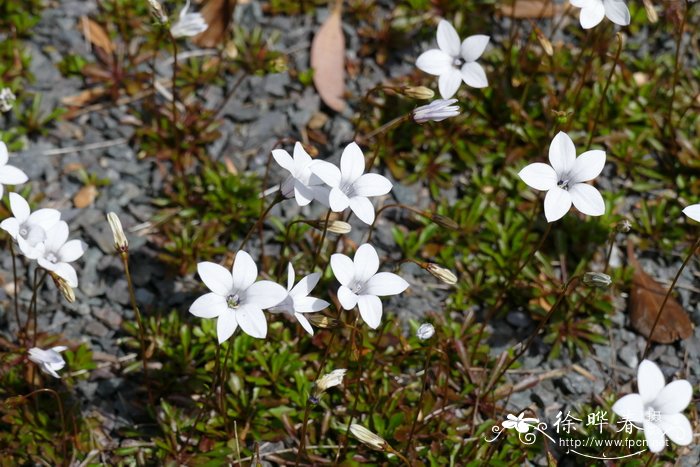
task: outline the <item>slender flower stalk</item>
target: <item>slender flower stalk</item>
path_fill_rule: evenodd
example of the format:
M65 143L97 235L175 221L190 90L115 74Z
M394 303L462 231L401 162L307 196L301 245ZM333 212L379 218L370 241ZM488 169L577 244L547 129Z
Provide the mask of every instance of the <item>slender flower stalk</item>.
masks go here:
M611 82L618 64L623 45L623 37L621 33L617 33L616 38L618 42L618 46L611 70L608 76L602 92L599 103L597 107L596 114L593 125L589 133L589 137L587 145L587 150L590 150L591 145L602 111L602 109L606 100L607 91Z

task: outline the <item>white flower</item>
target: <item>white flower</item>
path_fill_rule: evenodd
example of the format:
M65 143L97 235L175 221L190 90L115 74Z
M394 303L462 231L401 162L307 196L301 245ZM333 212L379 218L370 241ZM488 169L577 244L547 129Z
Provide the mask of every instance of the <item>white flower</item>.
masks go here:
M318 197L318 189L322 182L318 177L313 174L310 167L314 161L298 141L295 145L292 158L287 151L279 149L273 150L272 154L275 160L283 169L287 170L290 174L281 186L281 193L287 198L294 196L296 201L299 206L306 206L316 197Z
M361 220L367 224L373 224L375 217L374 207L368 198L388 194L392 188L392 183L384 176L372 173L364 174L365 166L365 161L363 153L357 144L353 142L344 149L340 163L340 169L333 164L323 161L315 161L311 166L312 172L331 188L329 195L329 206L333 212L341 212L350 207L353 213Z
M28 351L30 360L38 365L42 371L51 375L56 378L60 378L60 376L56 373L65 366L65 362L59 352L65 351L68 348L65 346L56 346L46 350L35 347Z
M514 415L510 414L507 415L507 420L503 421L502 426L507 429L511 429L515 428L519 433L527 433L531 427L530 423L538 423L539 419L524 417L524 411L516 417Z
M31 257L36 257L34 250L38 245L46 240L46 232L60 221L60 212L54 209L40 209L31 213L29 205L25 199L17 193L9 192L10 207L14 217L7 218L0 223L0 228L8 232L12 238L17 241L23 253Z
M205 31L209 27L200 12L194 13L187 13L190 6L190 0L187 0L186 4L180 12L178 21L172 25L170 31L174 38L187 37L191 37L199 34Z
M340 302L345 310L351 310L357 305L362 318L371 328L375 329L379 326L383 311L379 296L395 295L403 292L410 285L397 274L386 272L377 273L379 266L379 260L376 250L369 244L363 244L357 250L353 260L342 254L332 254L331 259L331 267L335 276L341 284L337 294Z
M630 24L630 12L624 1L620 0L571 0L571 4L577 8L581 8L580 17L580 23L583 29L589 29L597 25L606 17L614 23L621 26L625 26Z
M3 185L16 185L25 183L28 179L27 175L23 171L16 167L7 164L9 156L8 154L7 147L4 142L0 141L0 197L2 197L4 190Z
M11 110L15 102L16 98L11 89L7 88L2 88L0 91L0 112L5 113Z
M43 268L56 274L65 280L70 287L75 288L79 285L76 271L73 266L69 264L79 258L84 254L86 247L82 241L78 240L72 240L68 241L69 231L68 224L64 221L59 221L52 227L46 231L46 237L45 241L37 244L36 248L23 252L29 259L37 259L39 265ZM19 247L22 248L22 242Z
M283 287L271 281L266 280L255 282L258 274L257 266L246 251L239 251L236 255L231 272L222 266L211 262L200 262L197 269L202 281L212 291L200 297L191 305L189 310L193 315L203 318L217 318L217 336L220 344L232 336L239 324L245 333L257 338L265 338L267 333L267 322L262 310L275 306L284 300L287 294Z
M327 308L330 304L323 300L308 296L316 285L321 277L321 273L312 273L300 280L298 284L294 285L295 279L295 272L292 264L289 263L288 270L287 295L281 303L269 309L270 312L285 312L295 316L304 329L310 334L314 334L313 328L303 313L317 312Z
M554 138L549 149L549 159L551 166L543 163L534 163L527 166L519 172L520 178L528 185L534 189L547 191L544 203L545 216L549 222L556 221L565 215L570 209L572 203L582 213L593 216L599 216L605 213L605 203L599 191L591 185L583 182L592 180L600 174L605 164L606 154L601 150L592 150L582 153L577 159L574 145L570 137L565 132L559 132Z
M326 391L331 388L342 384L343 379L347 371L346 369L336 369L331 372L322 376L314 383L312 393L310 397L310 401L315 404L317 404L321 395Z
M428 323L424 323L417 329L416 336L421 340L427 340L431 338L434 334L435 330L432 324Z
M413 117L416 122L421 124L430 121L438 122L448 118L456 116L460 114L460 110L459 106L453 105L458 99L438 99L426 105L414 109L413 113Z
M688 445L692 442L693 434L690 423L683 412L690 403L693 391L689 382L685 380L677 380L666 385L664 376L658 366L649 360L643 360L639 366L637 383L639 394L629 394L616 401L611 409L619 416L634 423L642 424L645 437L650 451L656 453L664 449L666 436L675 443L682 446Z
M481 35L468 36L460 45L460 39L454 27L447 20L440 20L437 31L437 37L438 49L431 49L421 54L416 61L416 66L424 72L434 75L439 76L439 90L443 99L449 99L456 93L462 81L471 87L483 88L488 86L488 81L484 70L476 61L483 53L489 41L489 36Z
M693 204L695 205L690 205L685 208L684 208L682 212L688 217L693 220L697 222L700 222L700 204Z

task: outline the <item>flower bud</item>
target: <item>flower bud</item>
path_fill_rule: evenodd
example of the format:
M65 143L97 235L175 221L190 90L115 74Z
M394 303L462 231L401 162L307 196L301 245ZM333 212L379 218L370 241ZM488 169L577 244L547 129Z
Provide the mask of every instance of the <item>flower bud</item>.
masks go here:
M434 334L435 330L432 324L428 323L424 323L417 329L416 336L421 340L427 340L431 338Z
M350 429L351 434L361 442L371 448L377 450L381 451L385 451L388 445L388 443L384 439L373 433L364 427L358 424L351 424Z
M342 384L343 378L347 371L346 369L336 369L318 379L314 384L310 398L309 396L309 401L317 405L322 394L327 390L338 385Z
M437 99L429 104L417 108L412 112L412 116L415 122L421 124L430 121L439 122L448 118L456 116L460 114L460 110L459 106L454 105L457 101L457 99Z
M66 280L61 277L57 274L49 270L49 273L54 283L68 302L71 303L75 302L75 295L72 287L68 284Z
M0 112L5 113L10 111L15 103L16 97L13 93L10 88L2 88L0 91Z
M329 220L327 226L327 231L332 233L339 234L345 234L349 233L352 229L350 224L346 222L338 220ZM325 222L320 220L308 220L304 222L311 226L320 230L324 229Z
M458 279L456 275L449 270L438 265L434 263L424 263L422 267L435 277L441 281L449 285L453 285L457 283Z
M306 316L308 320L313 326L324 329L329 329L338 327L342 323L337 319L320 314L311 314Z
M163 25L167 25L169 21L168 17L163 7L158 0L148 0L150 12L153 17L159 24Z
M586 272L583 277L583 283L588 286L592 287L603 288L608 288L612 283L611 277L606 274L598 272Z
M116 250L121 253L128 251L128 241L124 233L120 220L114 212L107 213L107 219L113 234L114 240L114 245Z
M632 227L630 222L626 219L624 219L624 220L617 224L616 227L617 232L622 233L629 233Z
M443 227L448 229L457 231L460 227L455 221L448 217L442 215L436 214L429 214L427 217L435 223Z
M643 3L647 17L649 21L649 22L653 24L658 22L658 15L651 1L652 0L643 0Z
M553 56L553 48L551 43L542 31L537 27L535 30L538 41L542 47L545 53L549 56Z
M434 91L424 86L406 86L399 89L402 94L408 97L416 99L425 100L432 99L435 95Z

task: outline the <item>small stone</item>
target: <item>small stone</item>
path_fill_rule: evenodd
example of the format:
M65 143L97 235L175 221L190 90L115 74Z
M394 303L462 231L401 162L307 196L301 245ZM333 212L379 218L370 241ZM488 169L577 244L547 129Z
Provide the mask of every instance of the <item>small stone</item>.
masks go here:
M120 328L122 321L122 316L111 309L107 308L96 308L93 312L96 317L107 325L110 329L114 330L118 330Z
M93 320L88 322L84 329L85 332L90 335L101 338L106 336L110 332L108 328L98 321Z

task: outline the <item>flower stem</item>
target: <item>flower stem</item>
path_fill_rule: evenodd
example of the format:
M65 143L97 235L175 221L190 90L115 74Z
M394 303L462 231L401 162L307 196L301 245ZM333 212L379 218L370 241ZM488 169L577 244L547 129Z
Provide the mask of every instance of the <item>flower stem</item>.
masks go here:
M44 280L47 274L47 271L42 269L43 273L40 279L38 279L39 268L34 270L33 291L30 303L29 310L26 327L28 328L30 316L32 318L33 324L32 347L36 347L37 335L37 320L38 322L37 313L37 305L38 291Z
M357 139L358 144L366 144L372 139L378 136L378 135L382 135L389 130L403 122L409 120L413 112L408 113L397 117L386 123L380 127L372 131L366 135L359 136Z
M16 262L16 255L13 244L12 239L10 239L9 244L12 257L13 280L14 294L14 313L17 324L20 341L22 345L24 342L24 336L19 315L18 292L18 280Z
M252 235L257 229L259 225L261 225L265 218L269 213L274 206L283 200L282 194L278 192L276 197L263 211L255 223L247 233L237 251L237 252L242 250L250 239Z
M644 359L647 357L651 347L651 338L660 320L661 315L668 300L682 272L694 254L697 248L700 247L700 235L693 245L681 266L677 272L666 294L657 314L648 336L644 353L642 358Z
M417 406L414 416L406 446L404 453L407 457L409 453L419 414L422 409L422 404L425 391L427 387L429 371L429 367L430 361L432 354L432 346L430 346L427 353L423 371L424 371L421 389Z
M61 442L63 453L63 465L69 465L67 446L66 439L66 430L65 414L63 404L61 399L59 395L55 390L47 388L42 388L33 391L26 395L22 396L22 398L29 398L42 393L48 393L54 396L58 406L61 424L62 428L61 435Z
M327 234L328 228L329 219L332 211L328 209L325 219L321 238L316 250L314 257L314 261L313 266L311 270L313 271L316 267L318 265L318 261L320 257L321 251Z
M310 413L311 403L307 397L304 414L299 443L299 447L297 451L297 454L295 462L295 466L298 466L302 456L302 452L305 452L305 444L306 430Z
M611 69L603 89L597 109L593 125L589 133L589 137L587 145L587 150L590 150L591 145L602 111L606 97L607 91L616 69L623 46L623 41L622 36L619 32L616 36L618 42L618 46L614 61Z
M141 314L137 303L131 275L129 267L129 256L127 250L120 253L126 276L131 305L136 317L139 330L139 337L142 356L142 363L150 407L154 407L154 402L152 389L148 371L148 357L146 347L145 329Z

